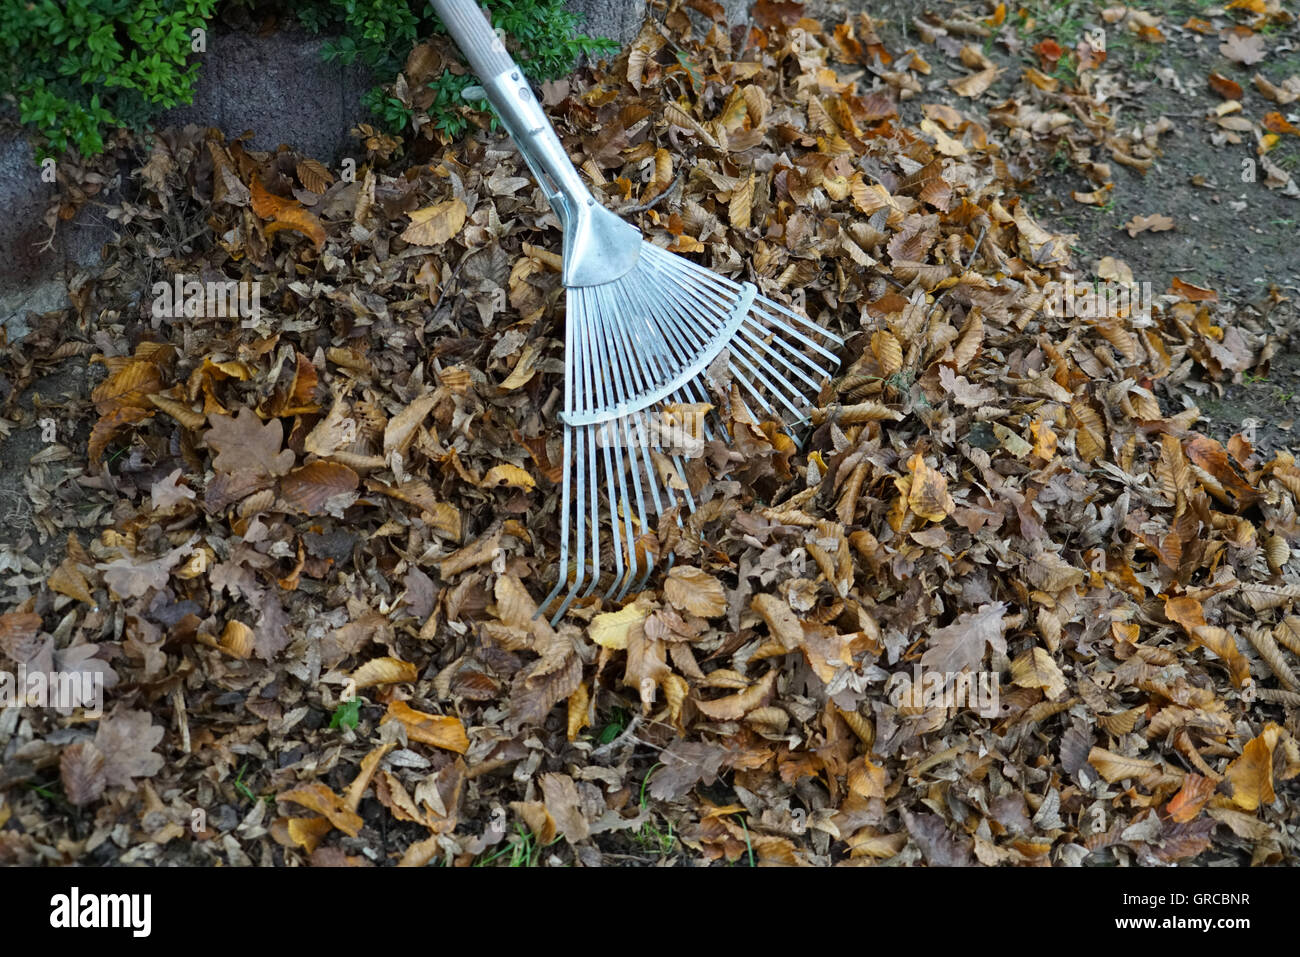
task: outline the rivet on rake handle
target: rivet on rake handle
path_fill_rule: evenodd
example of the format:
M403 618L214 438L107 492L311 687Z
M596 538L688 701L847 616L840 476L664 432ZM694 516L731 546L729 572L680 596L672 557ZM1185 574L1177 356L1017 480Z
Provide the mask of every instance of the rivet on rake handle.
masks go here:
M739 284L642 239L640 232L595 202L527 84L472 0L432 0L433 6L477 74L485 92L561 221L564 233L562 278L566 287L564 450L560 555L557 584L538 609L546 610L565 592L550 621L557 622L574 600L591 595L608 576L605 597L617 600L646 582L655 565L650 519L674 508L677 521L696 506L685 478L681 445L664 441L655 412L665 404L712 404L705 383L708 368L725 353L726 371L751 414L772 416L791 426L807 421L810 399L840 363L828 346L843 345L838 336L758 293L754 284Z

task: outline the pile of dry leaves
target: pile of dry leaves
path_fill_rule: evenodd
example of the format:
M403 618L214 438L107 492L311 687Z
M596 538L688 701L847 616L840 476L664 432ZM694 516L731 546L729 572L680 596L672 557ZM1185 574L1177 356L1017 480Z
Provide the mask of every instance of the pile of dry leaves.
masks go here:
M1294 571L1300 468L1288 454L1264 461L1240 435L1225 446L1195 431L1198 413L1176 384L1265 368L1271 346L1195 286L1158 296L1150 315L1071 319L1043 309L1047 284L1072 274L1070 240L1038 223L1015 193L998 138L951 105L930 104L918 129L900 124L896 102L926 65L918 54L885 51L867 17L824 27L792 3L758 3L753 24L729 32L708 0L651 23L616 64L545 87L546 105L575 161L613 210L632 208L648 238L796 306L848 339L839 380L827 384L802 443L731 411L723 383L716 410L733 429L691 471L699 510L642 541L674 566L620 606L579 601L555 629L532 613L555 575L563 325L557 223L509 142L487 131L404 168L392 142L368 130L371 161L348 179L288 150L267 154L194 127L155 142L138 174L139 193L113 212L123 231L110 270L76 292L77 317L45 324L13 353L28 376L79 353L105 369L88 405L61 410L94 422L85 444L34 459L28 480L45 533L68 543L53 569L6 557L15 609L0 618L4 666L100 672L107 690L104 717L32 709L0 711L0 861L13 862L442 863L685 859L780 863L1050 863L1296 860L1300 627ZM918 670L996 672L996 714L891 695ZM260 309L229 317L194 299L190 315L155 315L153 283L259 282ZM1104 259L1098 278L1129 280L1124 263ZM355 729L339 722L353 693L362 700Z

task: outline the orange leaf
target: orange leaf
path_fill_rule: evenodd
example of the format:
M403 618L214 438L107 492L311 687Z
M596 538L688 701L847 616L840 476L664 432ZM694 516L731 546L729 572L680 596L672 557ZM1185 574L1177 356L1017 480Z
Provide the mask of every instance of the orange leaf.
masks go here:
M1290 123L1278 111L1271 111L1265 115L1262 121L1262 125L1272 132L1280 134L1285 133L1300 136L1300 129Z
M286 199L271 193L267 190L260 180L254 177L250 189L251 203L254 213L263 220L270 220L278 217L281 211L301 205L295 200Z
M1182 596L1165 599L1165 613L1167 618L1183 627L1189 634L1195 628L1206 624L1200 602L1193 598Z
M298 207L290 207L277 212L274 221L265 227L264 231L267 236L286 229L296 231L308 237L319 251L323 247L326 236L324 227L316 216L305 209Z
M1231 79L1216 72L1212 72L1208 77L1208 84L1212 90L1224 98L1230 100L1241 100L1244 91L1241 86Z
M469 742L462 722L456 717L434 715L414 710L400 700L389 704L388 711L380 724L396 720L405 726L408 739L463 754L468 750Z
M343 799L322 782L314 781L278 795L277 800L294 803L323 815L335 827L352 837L356 837L363 823L362 817L349 809Z
M1171 292L1182 296L1189 301L1218 301L1217 292L1211 289L1199 287L1186 282L1176 276L1171 281Z
M1217 788L1217 783L1213 780L1194 773L1189 773L1185 778L1182 787L1167 804L1166 811L1174 823L1184 823L1194 819Z
M1054 69L1054 65L1065 52L1054 39L1046 38L1033 48L1047 69Z

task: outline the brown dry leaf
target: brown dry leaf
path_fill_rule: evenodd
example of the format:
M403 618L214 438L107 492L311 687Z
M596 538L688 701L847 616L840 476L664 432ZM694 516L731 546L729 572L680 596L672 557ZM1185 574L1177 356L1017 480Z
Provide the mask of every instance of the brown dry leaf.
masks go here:
M540 777L544 805L559 831L569 843L575 844L587 839L590 833L588 822L582 813L582 802L576 783L568 774L548 773Z
M253 630L242 622L233 619L227 622L219 641L219 646L223 652L240 659L248 659L252 654L255 647L255 642Z
M66 798L73 806L82 807L99 799L107 783L104 756L92 741L78 741L65 748L60 759L60 776Z
M296 170L299 180L306 189L314 193L323 194L330 184L334 182L335 177L325 166L315 159L307 158L300 161L297 165Z
M579 685L577 690L570 695L568 701L566 727L566 739L571 742L576 740L582 730L590 724L589 712L590 698L587 686L584 682Z
M359 477L351 468L337 463L318 460L292 470L281 479L280 492L285 502L303 514L317 515L329 512L333 503L351 504L351 494L359 486Z
M95 601L90 591L88 582L75 563L70 559L66 559L47 577L46 584L51 590L71 597L88 605L95 605Z
M151 361L132 360L101 383L92 391L91 398L101 416L108 416L117 410L129 407L145 409L150 405L149 396L163 390L162 375L158 365Z
M501 528L495 528L478 539L442 558L438 564L440 577L448 579L470 569L493 561L500 552L500 545L503 532Z
M1193 598L1185 596L1171 596L1165 600L1165 613L1167 618L1183 627L1190 635L1195 628L1206 624L1200 602Z
M1248 66L1257 63L1266 58L1267 54L1264 44L1264 37L1256 33L1245 36L1235 33L1230 33L1224 43L1220 44L1219 50L1223 56L1238 63Z
M281 211L301 205L295 200L284 198L273 194L268 191L259 178L254 177L249 188L252 208L254 213L263 220L273 220Z
M728 209L728 216L730 224L736 229L746 229L750 228L755 185L755 177L752 173L732 191Z
M1293 125L1280 113L1276 111L1270 111L1264 115L1260 123L1266 129L1277 134L1287 134L1300 136L1300 129Z
M695 699L695 705L701 713L712 720L723 721L738 720L751 711L767 702L775 688L777 676L776 670L771 670L755 683L745 690L733 695L710 701Z
M524 347L518 360L507 378L500 383L498 387L502 392L508 392L521 388L529 382L537 372L536 364L542 355L542 345L537 342L529 342Z
M383 439L383 454L387 456L394 451L405 453L427 416L440 399L436 392L431 392L416 399L385 424Z
M173 418L188 429L197 431L203 427L207 420L204 414L195 410L185 403L162 394L152 394L148 396L150 404Z
M13 649L34 638L41 629L42 619L39 614L28 612L9 612L0 615L0 650L14 658Z
M332 826L342 831L351 837L356 837L364 823L361 817L347 806L347 802L321 781L313 781L277 795L277 801L293 803L323 815Z
M1276 86L1260 73L1256 73L1252 78L1252 83L1266 98L1279 105L1288 105L1300 98L1300 90L1294 90Z
M418 711L399 701L390 703L381 725L396 719L404 725L409 739L462 754L468 750L469 742L462 722L457 717L434 715Z
M908 499L909 508L919 517L936 522L941 522L951 514L955 506L949 493L947 479L942 474L926 465L920 453L916 453L908 460L908 468L912 475L912 481Z
M924 669L957 674L964 670L978 671L989 647L1003 655L1006 651L1006 640L1004 636L1006 604L1000 602L982 605L978 612L963 612L954 623L933 632L927 642L927 649L920 659Z
M557 824L542 801L511 802L511 807L517 812L540 845L546 846L555 841L557 832Z
M1173 293L1193 302L1200 301L1218 301L1218 293L1211 289L1196 286L1183 280L1175 275L1171 280L1170 288Z
M1109 784L1130 779L1140 781L1159 771L1159 764L1154 761L1125 756L1094 746L1087 756L1087 762L1093 766Z
M986 92L997 78L1000 71L995 67L990 67L979 72L962 77L954 78L948 81L949 87L960 96L971 98L975 98Z
M464 225L468 211L465 201L458 198L438 203L409 213L411 223L400 236L403 241L420 246L439 246L446 243L460 232Z
M664 584L664 595L669 602L681 610L705 618L718 617L726 612L727 606L723 586L717 579L696 567L679 565L670 570Z
M788 603L771 594L761 593L754 596L751 602L751 608L762 616L768 626L769 632L787 651L796 648L803 642L804 634L799 621Z
M149 712L133 710L119 710L102 718L93 743L104 758L103 771L107 787L134 787L133 779L154 777L163 767L165 759L152 750L162 741L165 729L153 725Z
M1244 94L1242 87L1234 81L1216 72L1211 72L1208 77L1207 81L1210 88L1216 93L1227 100L1241 100Z
M91 464L97 466L108 445L123 428L151 417L152 413L136 406L128 406L116 409L97 420L88 442L87 456Z
M1233 683L1236 687L1241 688L1251 681L1249 662L1239 649L1231 633L1225 629L1208 625L1191 628L1192 646L1200 645L1210 650L1228 666Z
M1152 214L1150 215L1136 215L1123 225L1130 237L1135 237L1140 233L1149 231L1154 232L1166 231L1174 229L1175 224L1173 219L1162 214Z
M210 428L204 435L209 447L218 450L212 464L217 470L230 473L245 471L267 476L280 476L288 472L296 459L292 450L282 449L284 435L283 426L279 419L273 419L263 424L251 409L242 407L235 416L209 415Z

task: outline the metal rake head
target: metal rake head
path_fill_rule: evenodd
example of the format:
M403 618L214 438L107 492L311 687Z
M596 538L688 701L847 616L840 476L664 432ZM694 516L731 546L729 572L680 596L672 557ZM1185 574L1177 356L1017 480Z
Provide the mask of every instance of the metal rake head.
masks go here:
M792 428L804 421L810 401L840 362L825 346L843 344L837 336L776 302L758 295L752 283L739 284L645 241L635 267L613 282L566 289L566 379L561 541L558 582L539 608L544 611L568 588L550 620L555 624L575 599L588 596L605 581L605 597L618 599L644 584L657 561L649 519L677 507L676 520L696 506L684 474L685 439L710 439L725 428L717 417L700 424L697 436L663 429L662 409L669 405L711 404L706 381L710 365L727 349L726 368L748 412L755 418L770 416Z

